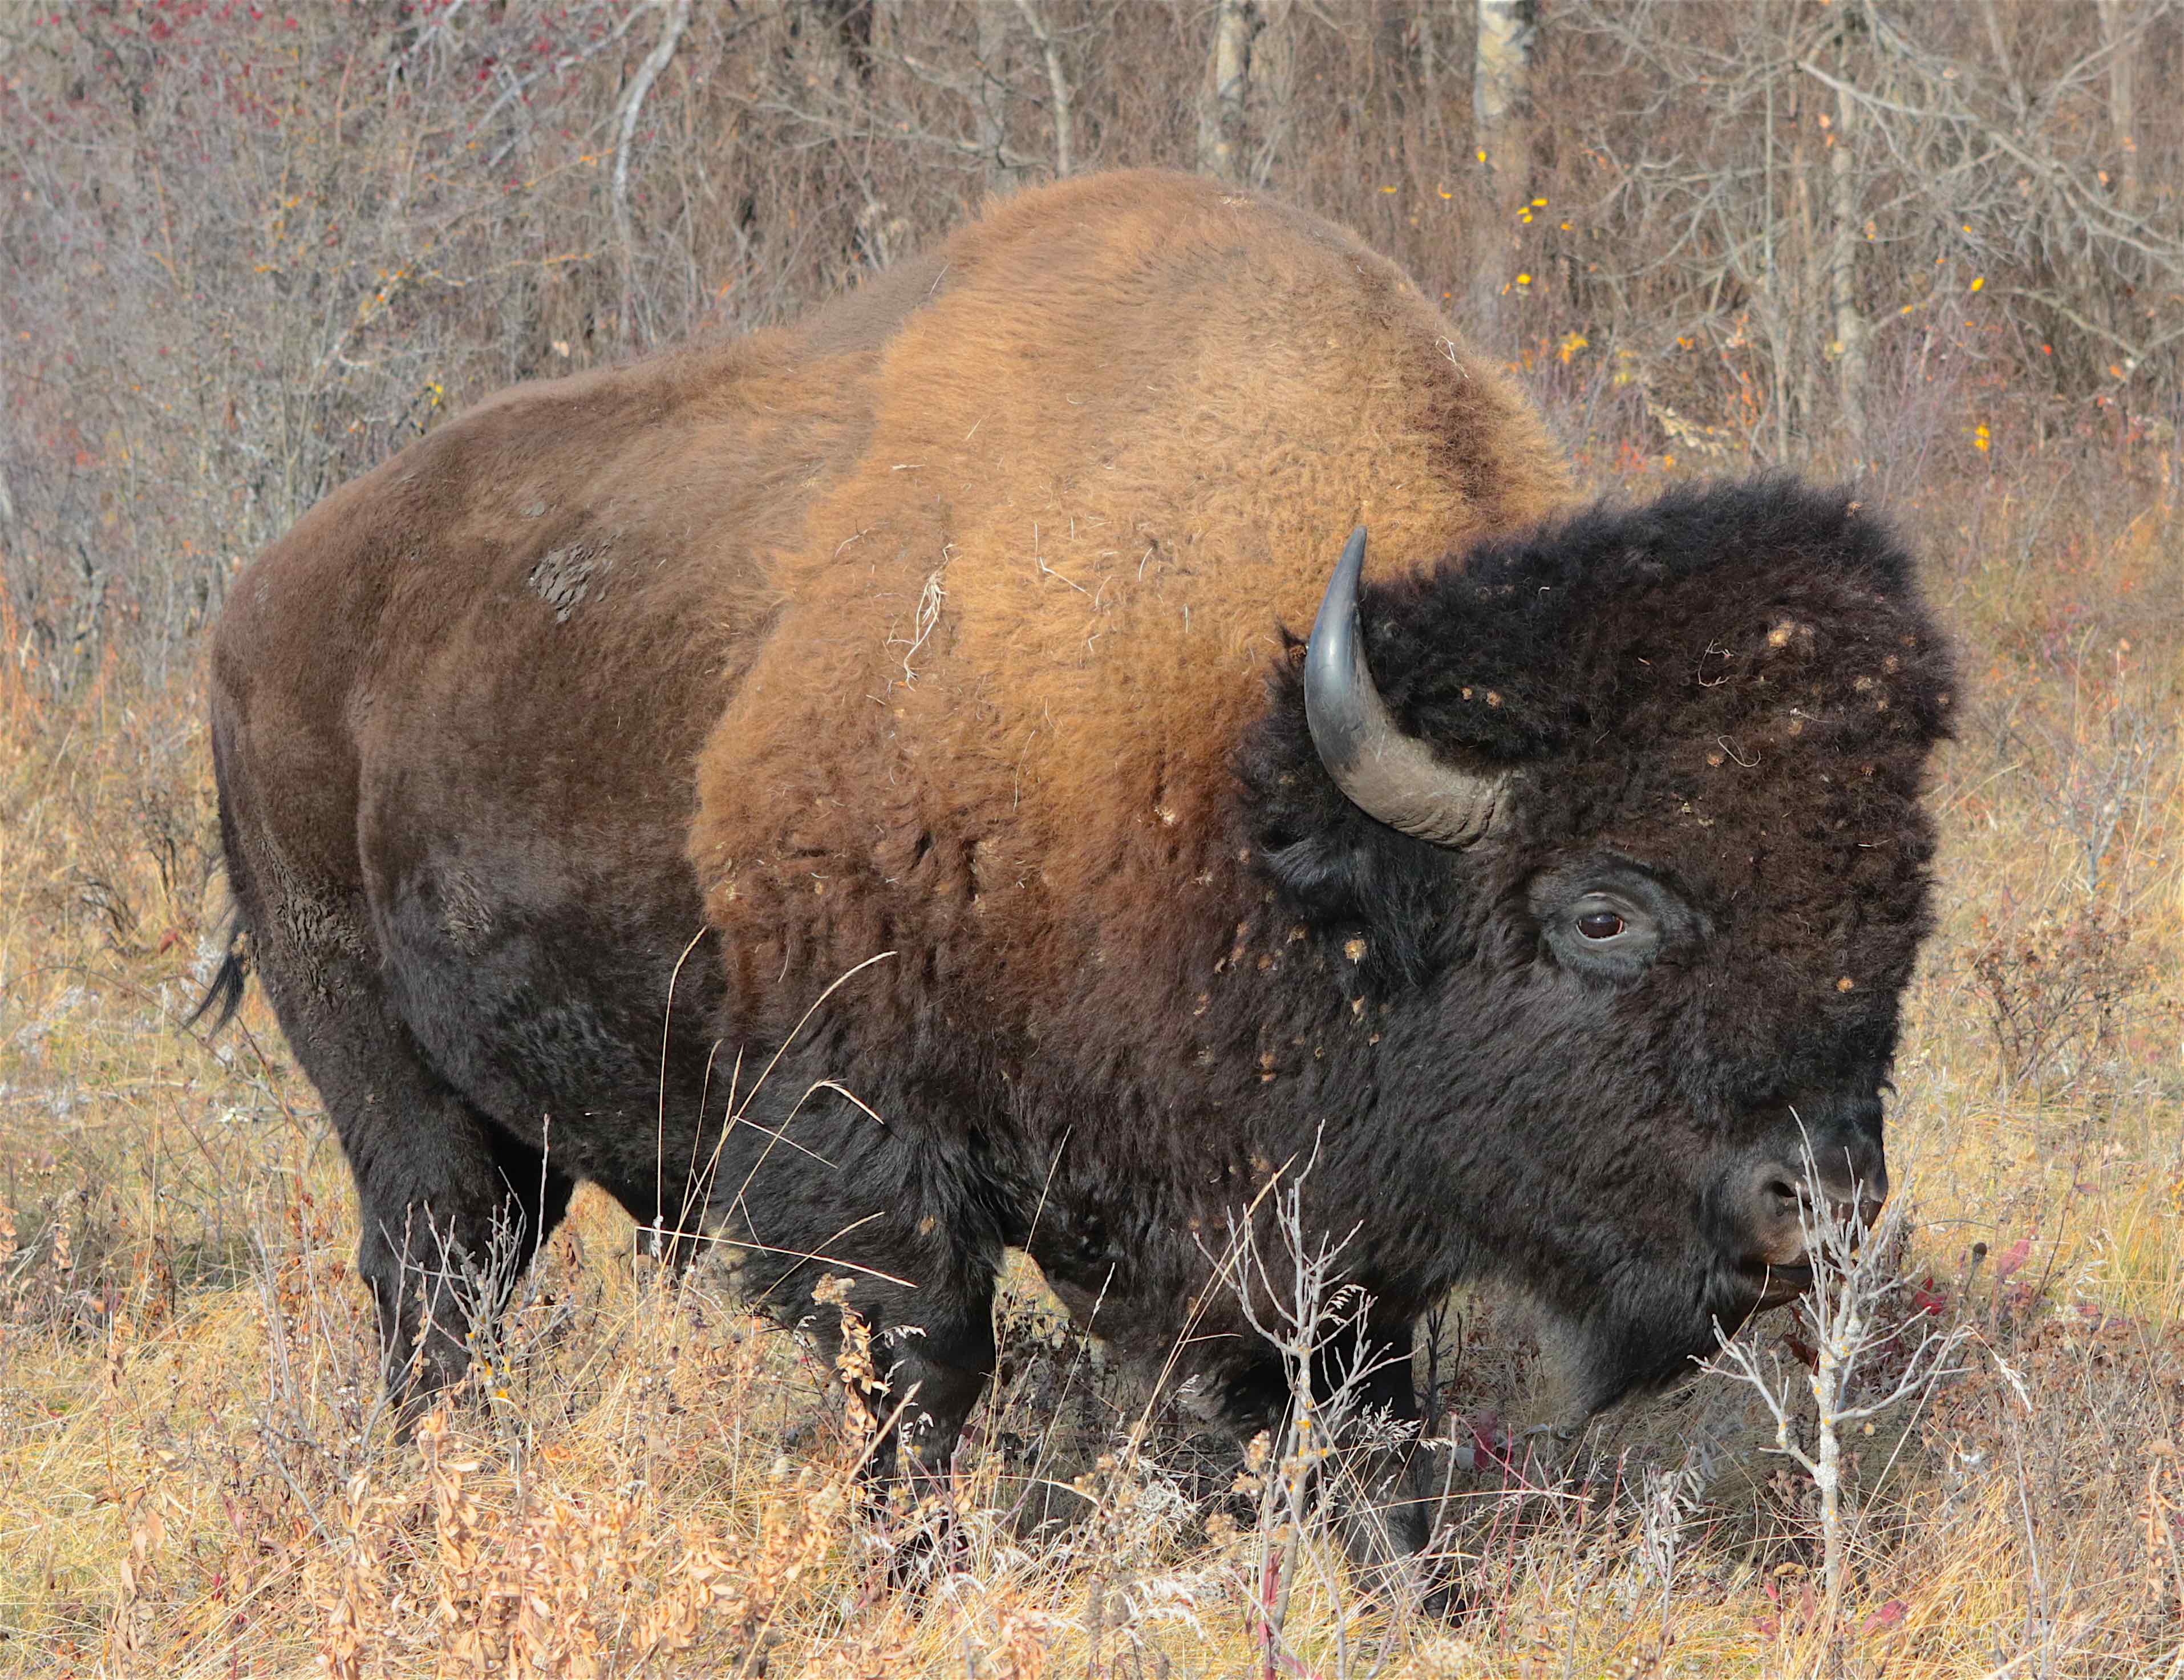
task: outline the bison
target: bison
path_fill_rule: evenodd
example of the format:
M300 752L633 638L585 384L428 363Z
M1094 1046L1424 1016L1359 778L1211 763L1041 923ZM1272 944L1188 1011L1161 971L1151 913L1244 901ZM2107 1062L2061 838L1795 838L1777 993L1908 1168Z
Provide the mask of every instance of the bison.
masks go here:
M1930 919L1925 760L1949 720L1951 667L1903 546L1858 502L1780 477L1674 490L1646 506L1584 505L1540 416L1396 269L1335 226L1259 196L1167 174L1130 172L1028 192L796 326L502 393L329 497L239 577L216 633L210 713L225 852L242 931L207 1000L230 1009L252 963L352 1165L390 1383L411 1407L463 1371L470 1320L494 1304L473 1264L499 1230L528 1259L588 1179L673 1245L727 1244L752 1298L794 1320L830 1273L872 1326L910 1465L944 1465L994 1361L991 1294L1005 1249L1026 1250L1067 1306L1127 1356L1151 1357L1240 1435L1275 1421L1286 1403L1280 1359L1215 1271L1282 1180L1368 1297L1373 1404L1415 1418L1407 1351L1415 1318L1459 1280L1514 1278L1571 1328L1585 1406L1669 1381L1749 1314L1807 1283L1799 1208L1884 1195L1882 1108L1904 989Z

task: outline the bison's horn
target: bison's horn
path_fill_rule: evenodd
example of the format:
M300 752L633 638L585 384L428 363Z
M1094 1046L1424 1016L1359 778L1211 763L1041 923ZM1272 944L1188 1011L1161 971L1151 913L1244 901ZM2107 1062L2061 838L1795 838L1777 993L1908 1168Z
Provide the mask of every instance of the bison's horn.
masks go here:
M1368 814L1402 832L1446 847L1465 847L1482 837L1490 824L1507 778L1468 773L1437 761L1424 742L1402 732L1374 684L1363 650L1357 592L1367 546L1367 528L1360 525L1350 538L1324 595L1308 645L1304 680L1306 709L1312 737L1323 763L1344 794Z

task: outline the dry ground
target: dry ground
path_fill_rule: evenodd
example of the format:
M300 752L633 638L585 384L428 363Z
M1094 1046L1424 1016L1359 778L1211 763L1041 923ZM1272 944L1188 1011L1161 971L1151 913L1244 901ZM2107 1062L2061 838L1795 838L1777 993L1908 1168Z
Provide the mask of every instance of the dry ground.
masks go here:
M1288 1532L1069 1333L1027 1275L1008 1307L1005 1381L980 1418L952 1493L961 1567L912 1594L889 1590L889 1560L921 1514L861 1512L844 1490L856 1448L838 1388L790 1336L755 1324L701 1275L678 1294L649 1278L627 1220L601 1197L581 1198L471 1396L402 1447L379 1409L367 1303L350 1270L354 1211L337 1147L260 999L211 1047L176 1030L192 998L213 829L197 695L133 694L112 673L62 707L19 659L0 671L0 1672L164 1674L1467 1675L2184 1675L2184 539L2174 453L2110 443L2011 459L1982 447L1896 504L1928 555L1931 590L1964 643L1964 735L1942 758L1942 924L1910 1002L1891 1148L1910 1220L1898 1318L1968 1329L1961 1370L1848 1438L1851 1574L1835 1615L1821 1594L1813 1483L1777 1455L1755 1398L1719 1374L1594 1430L1565 1484L1529 1494L1504 1443L1551 1403L1552 1377L1517 1305L1474 1300L1449 1317L1432 1372L1460 1455L1445 1538L1469 1613L1441 1621L1355 1591L1323 1535ZM1273 1641L1246 1612L1285 1564L1295 1583ZM1794 1326L1779 1314L1756 1332L1771 1355Z

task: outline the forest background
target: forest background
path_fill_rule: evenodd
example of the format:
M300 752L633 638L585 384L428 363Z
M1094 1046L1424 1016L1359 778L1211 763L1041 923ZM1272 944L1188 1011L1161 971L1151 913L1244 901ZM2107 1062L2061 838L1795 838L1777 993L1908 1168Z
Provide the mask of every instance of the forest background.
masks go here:
M2162 0L808 0L804 3L17 0L0 28L0 1670L212 1672L1185 1672L2184 1673L2184 546L2174 511L2184 463L2184 9ZM201 712L203 636L240 566L327 491L496 388L777 323L896 261L1000 193L1098 168L1191 169L1282 195L1360 231L1536 394L1596 491L1641 495L1682 477L1780 466L1856 482L1915 539L1972 683L1936 790L1946 836L1942 929L1913 999L1893 1132L1908 1214L1878 1295L1893 1337L1945 1325L1971 1349L1854 1436L1833 1515L1752 1387L1719 1375L1596 1432L1570 1481L1527 1465L1520 1424L1546 1378L1519 1306L1481 1298L1446 1315L1429 1377L1453 1465L1449 1549L1470 1614L1446 1622L1357 1590L1301 1504L1284 1518L1281 1443L1240 1493L1128 1405L1026 1277L1010 1310L1010 1363L960 1478L968 1566L918 1603L884 1590L894 1532L842 1497L854 1447L828 1373L705 1291L658 1291L614 1209L590 1199L548 1256L477 1401L405 1449L374 1409L369 1313L346 1264L355 1215L323 1119L259 1002L216 1049L177 1034L201 968L216 851ZM1797 1376L1802 1331L1780 1318L1756 1342ZM1801 1452L1834 1428L1787 1378Z

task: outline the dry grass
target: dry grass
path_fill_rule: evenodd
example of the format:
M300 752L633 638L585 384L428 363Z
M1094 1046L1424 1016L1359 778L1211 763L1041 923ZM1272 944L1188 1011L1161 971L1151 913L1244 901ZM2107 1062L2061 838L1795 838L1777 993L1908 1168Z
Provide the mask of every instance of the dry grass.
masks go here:
M1518 1307L1471 1301L1445 1326L1433 1372L1464 1458L1448 1531L1469 1614L1444 1623L1357 1593L1323 1537L1262 1526L1225 1466L1153 1418L1022 1277L1008 1305L1004 1372L950 1490L956 1568L908 1593L889 1588L936 1514L862 1510L850 1490L858 1443L838 1387L790 1337L754 1323L701 1275L677 1292L647 1275L626 1220L603 1197L581 1196L468 1397L400 1447L379 1406L368 1305L349 1269L354 1213L338 1152L260 1000L209 1050L174 1030L191 997L213 829L195 697L125 697L107 680L57 710L18 666L0 666L0 1669L64 1673L960 1675L1512 1674L2184 1675L2184 546L2173 459L1981 458L1907 507L1966 655L1967 721L1940 768L1946 842L1942 928L1912 1001L1892 1134L1898 1180L1913 1201L1909 1309L1972 1327L1972 1368L1848 1442L1854 1549L1845 1611L1831 1630L1819 1610L1813 1487L1774 1456L1752 1397L1720 1376L1608 1421L1581 1445L1574 1489L1526 1493L1502 1455L1552 1386ZM1296 1560L1283 1651L1262 1655L1246 1617L1273 1549Z

